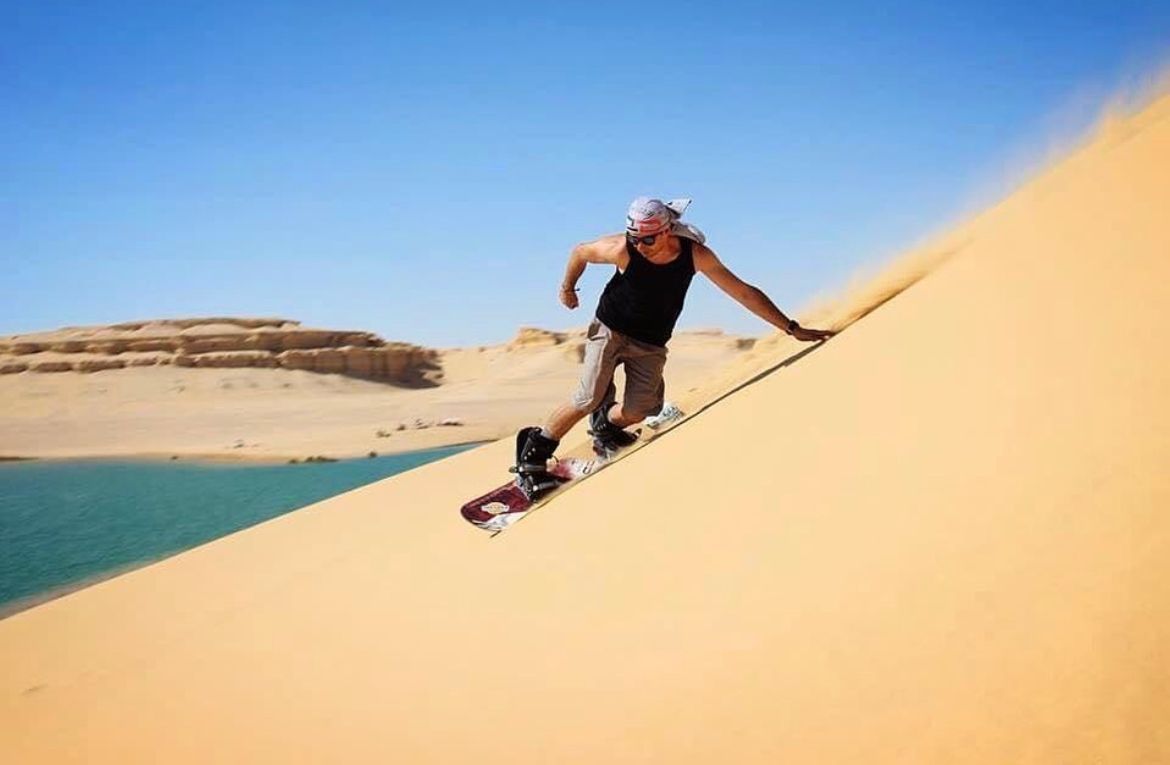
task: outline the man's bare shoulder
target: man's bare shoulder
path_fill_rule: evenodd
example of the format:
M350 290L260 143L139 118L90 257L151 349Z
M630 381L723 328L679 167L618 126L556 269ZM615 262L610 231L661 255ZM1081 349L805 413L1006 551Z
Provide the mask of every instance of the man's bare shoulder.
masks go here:
M701 271L705 271L721 263L720 262L714 251L705 244L695 241L692 245L692 255L696 268Z
M619 233L604 236L589 242L578 245L578 249L584 254L589 262L619 264L626 253L626 239L624 233Z

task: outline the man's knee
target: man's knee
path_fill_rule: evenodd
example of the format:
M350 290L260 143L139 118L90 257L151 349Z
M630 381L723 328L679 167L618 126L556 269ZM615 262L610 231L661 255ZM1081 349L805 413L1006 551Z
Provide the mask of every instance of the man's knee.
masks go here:
M588 415L608 401L613 401L616 392L612 384L599 390L578 390L571 400L569 405Z
M656 416L662 412L664 407L664 403L662 400L658 400L646 409L642 415L643 419Z
M662 411L662 404L657 402L647 402L632 401L623 403L623 413L624 417L632 421L637 422L657 414Z
M577 395L570 400L568 405L584 416L589 414L602 405L606 398L605 393L591 396Z
M568 402L567 406L582 416L589 414L592 410L588 401L583 401L579 398L575 397Z

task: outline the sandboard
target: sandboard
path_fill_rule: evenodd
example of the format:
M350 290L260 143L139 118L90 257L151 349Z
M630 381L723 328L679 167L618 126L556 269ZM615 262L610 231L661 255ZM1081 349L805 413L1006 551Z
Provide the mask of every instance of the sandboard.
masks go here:
M634 443L615 452L597 454L590 439L568 450L550 466L549 472L560 481L559 485L530 500L515 481L508 482L464 504L461 509L462 517L472 524L494 535L513 525L527 515L564 493L568 488L633 453L685 420L687 416L674 405L668 404L661 414L644 422Z

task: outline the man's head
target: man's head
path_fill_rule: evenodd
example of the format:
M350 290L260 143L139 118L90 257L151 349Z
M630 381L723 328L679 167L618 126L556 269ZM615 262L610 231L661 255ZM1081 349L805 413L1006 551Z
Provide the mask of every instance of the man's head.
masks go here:
M661 200L644 197L638 197L630 204L627 214L626 234L629 240L641 250L655 250L662 246L665 240L670 236L675 216L672 212Z

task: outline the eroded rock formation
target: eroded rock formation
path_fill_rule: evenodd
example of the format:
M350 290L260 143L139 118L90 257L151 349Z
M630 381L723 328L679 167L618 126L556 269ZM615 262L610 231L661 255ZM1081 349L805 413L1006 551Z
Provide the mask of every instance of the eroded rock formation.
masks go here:
M306 329L299 322L282 319L240 319L216 317L127 323L101 327L79 327L0 338L0 374L67 372L94 372L100 370L171 364L184 367L236 368L243 367L282 368L345 375L421 387L437 384L442 375L438 351L402 342L388 342L369 332Z

